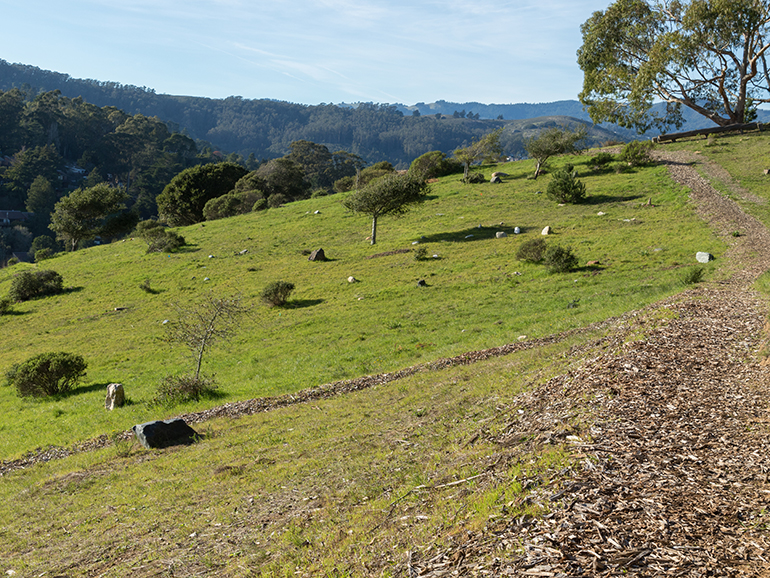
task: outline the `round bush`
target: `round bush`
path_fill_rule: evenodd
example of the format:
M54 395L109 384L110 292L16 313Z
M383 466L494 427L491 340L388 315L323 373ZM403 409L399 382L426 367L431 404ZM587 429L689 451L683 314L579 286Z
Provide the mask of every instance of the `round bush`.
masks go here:
M137 235L143 238L148 245L147 253L158 252L172 252L180 248L186 244L184 237L177 233L169 230L163 225L157 221L153 220L146 220L138 224L135 231Z
M559 246L550 246L545 250L544 263L547 269L551 273L561 273L570 271L576 268L578 264L578 259L572 252L571 247L563 248Z
M6 374L7 381L10 385L15 386L19 395L24 396L44 397L69 392L85 375L87 364L82 356L63 352L50 352L37 355L21 363L13 365Z
M652 152L653 145L651 141L629 141L623 148L619 156L620 160L626 163L630 166L640 166L648 164L652 161L651 150Z
M591 159L591 165L598 167L603 167L611 162L615 159L611 153L602 151L598 153L593 157Z
M11 313L13 309L13 301L6 297L2 297L4 298L0 298L0 315L3 315Z
M274 193L268 197L267 202L269 208L277 208L284 204L284 203L288 202L288 198L284 194L280 193Z
M586 196L586 189L585 184L578 180L576 173L571 165L567 165L564 169L557 171L553 174L552 180L548 183L547 194L548 198L560 203L578 203L584 200Z
M44 296L57 294L63 292L63 280L60 274L52 270L39 270L37 271L24 271L15 276L11 284L9 292L9 297L14 301L19 302L26 301Z
M525 241L519 248L516 255L517 259L521 261L528 261L536 263L542 261L546 250L546 243L544 239L540 238Z
M466 184L477 184L486 182L486 178L484 177L483 173L477 172L473 172L468 174L469 175L461 180Z
M271 306L281 306L285 304L295 287L293 283L282 281L276 281L269 284L263 291L261 297L262 301Z
M38 263L44 260L49 259L53 257L54 253L51 248L43 248L38 250L34 254L34 262Z

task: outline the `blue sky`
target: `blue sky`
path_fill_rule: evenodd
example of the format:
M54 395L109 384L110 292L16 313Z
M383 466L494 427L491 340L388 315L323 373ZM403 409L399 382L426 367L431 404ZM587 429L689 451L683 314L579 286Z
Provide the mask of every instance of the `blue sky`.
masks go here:
M546 102L577 98L583 79L574 56L581 43L580 26L594 11L606 9L611 0L538 0L504 1L480 0L409 1L331 0L253 1L239 0L0 0L0 58L80 77L150 87L161 93L219 98L236 95L246 98L270 98L304 104L366 102L411 104L436 101L497 103Z

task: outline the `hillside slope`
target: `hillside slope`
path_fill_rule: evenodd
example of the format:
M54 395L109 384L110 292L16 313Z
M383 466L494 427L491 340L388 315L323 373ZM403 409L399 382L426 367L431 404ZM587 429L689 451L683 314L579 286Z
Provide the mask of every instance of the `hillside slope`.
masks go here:
M702 175L715 173L704 156L664 149L663 169L688 186L690 200L728 250L718 255L719 272L706 284L620 316L540 340L514 340L511 346L477 351L378 379L340 382L338 390L283 396L281 403L232 405L199 417L204 440L193 446L150 452L122 445L119 438L97 440L90 448L47 463L26 463L0 477L0 495L7 507L0 514L0 542L6 552L4 566L18 575L117 576L193 575L228 576L604 576L609 575L768 576L770 525L766 509L770 460L767 455L770 376L758 359L768 302L752 288L770 266L770 243L766 226L740 209L741 195L750 196L738 183L729 183L736 200L727 199Z

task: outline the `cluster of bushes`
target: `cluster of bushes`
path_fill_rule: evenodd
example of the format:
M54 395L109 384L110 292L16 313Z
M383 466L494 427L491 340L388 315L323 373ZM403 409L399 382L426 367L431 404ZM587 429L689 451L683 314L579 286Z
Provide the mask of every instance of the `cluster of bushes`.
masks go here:
M578 258L572 251L570 247L564 248L557 245L549 245L541 238L529 240L523 243L519 248L516 256L518 260L544 264L549 273L561 273L568 272L578 267Z
M39 270L35 271L24 271L14 276L11 285L8 297L13 301L18 302L22 302L45 296L58 294L64 292L62 276L55 271L51 270Z
M447 158L446 154L440 151L432 151L422 155L411 162L409 173L422 180L426 180L446 176L463 172L464 168L462 163L456 159L452 158Z
M280 206L284 201L284 197L279 193L274 195L269 199L265 199L259 191L252 190L243 192L234 192L209 200L205 205L203 211L204 218L208 221L240 215L255 211L267 209L269 205L270 207Z
M338 193L347 192L356 189L360 189L376 179L396 172L392 164L386 161L381 161L369 167L362 169L357 175L344 177L334 182L334 191Z
M135 231L136 235L142 238L148 244L147 253L158 252L172 252L180 248L186 244L184 237L174 231L167 229L164 225L157 221L153 220L145 220L138 224Z
M591 165L595 171L611 170L613 161L617 160L619 164L615 165L615 169L618 173L630 167L636 167L648 165L653 161L652 156L653 143L650 141L630 141L623 146L620 153L616 157L610 153L605 151L600 152L591 158Z

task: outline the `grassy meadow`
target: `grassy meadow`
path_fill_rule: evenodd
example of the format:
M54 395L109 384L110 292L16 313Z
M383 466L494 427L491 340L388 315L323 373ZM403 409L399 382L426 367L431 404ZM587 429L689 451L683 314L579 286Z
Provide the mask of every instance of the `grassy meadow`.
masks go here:
M606 330L589 324L639 308L683 289L682 279L695 265L695 251L709 251L718 258L705 267L707 281L719 280L725 244L695 215L686 190L671 182L664 166L595 173L587 155L553 160L553 169L573 161L589 192L586 204L559 206L544 196L550 175L528 180L534 166L528 161L481 169L508 172L503 184L462 185L457 175L435 182L430 198L403 218L380 221L377 246L368 245L369 219L344 212L337 197L314 198L275 210L180 229L190 244L178 254L145 254L145 243L134 239L63 255L40 265L60 272L71 289L66 294L17 305L14 314L0 317L4 345L1 371L38 352L64 349L87 357L88 379L70 396L47 400L20 399L10 387L0 387L0 458L8 459L49 444L65 446L105 433L124 431L132 425L240 399L287 393L337 380L393 370L470 351L580 328L561 341L469 365L424 372L370 389L236 419L217 418L195 426L203 439L194 445L149 451L129 440L0 476L0 571L21 576L328 576L409 576L412 561L441 560L440 554L517 521L546 513L567 472L582 467L580 456L561 443L569 436L591 441L591 399L580 400L578 411L555 416L552 439L516 430L518 417L534 410L518 396L566 371L576 359L575 348L588 357ZM164 342L164 321L176 315L172 304L187 305L208 294L240 297L252 309L233 340L210 350L203 369L220 383L221 397L167 409L150 404L160 377L193 368L187 353ZM546 242L573 247L581 266L568 274L548 274L543 266L516 261L516 249L549 224L555 232ZM263 287L278 279L297 285L288 307L270 309L259 302ZM765 137L757 134L709 147L708 154L729 150L738 159L744 146L759 156ZM124 382L130 404L109 413L102 408L106 384ZM19 265L0 271L0 294L6 293L14 272L33 265ZM515 542L490 554L486 569L494 569L494 557L517 556ZM329 262L309 262L307 251L323 247ZM741 180L742 185L767 199L770 188ZM428 260L414 260L418 247L427 247ZM671 145L699 151L700 141ZM633 335L666 319L652 318ZM744 169L724 163L735 176Z
M391 371L418 363L584 326L642 306L681 289L682 273L695 265L695 251L708 251L719 257L726 247L693 212L684 189L669 180L665 167L644 167L620 173L592 171L589 155L553 160L553 168L573 161L589 192L587 203L559 206L545 197L549 175L528 179L534 167L530 161L481 168L486 174L495 170L509 173L502 184L465 185L454 175L433 184L430 198L402 218L381 218L376 246L369 245L370 219L345 212L336 195L292 203L285 207L179 229L190 245L175 254L147 254L144 241L132 239L65 254L37 265L20 264L0 271L0 295L7 292L14 274L25 268L51 268L62 274L67 293L17 305L13 314L0 317L4 345L0 371L44 351L66 351L83 355L89 364L87 379L71 396L46 400L20 399L12 388L0 386L0 459L11 459L37 447L68 445L107 432L129 429L132 425L234 400L281 394L361 375ZM216 376L221 397L171 408L150 405L161 377L193 369L188 352L164 342L164 321L175 319L174 303L186 307L207 294L222 297L240 296L251 309L233 340L213 348L204 360L204 373ZM548 274L542 265L516 261L516 251L524 241L539 237L547 224L555 231L546 242L572 247L582 266L566 274ZM265 285L278 279L296 284L288 307L268 308L258 299ZM130 403L118 411L103 411L104 391L110 382L123 382ZM309 262L306 252L323 247L329 262ZM416 261L414 248L426 247L428 259ZM507 238L496 238L497 231L506 231ZM421 278L428 287L416 287Z

